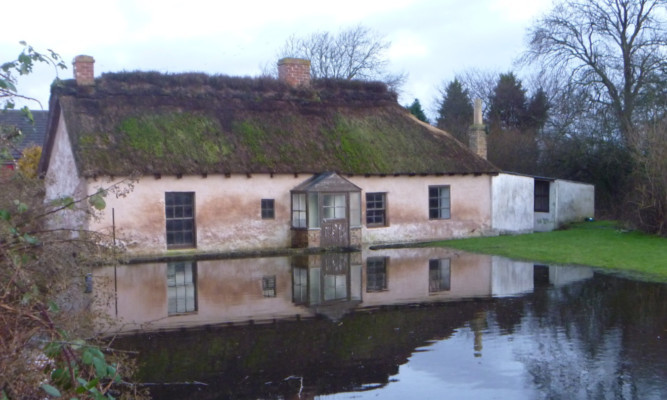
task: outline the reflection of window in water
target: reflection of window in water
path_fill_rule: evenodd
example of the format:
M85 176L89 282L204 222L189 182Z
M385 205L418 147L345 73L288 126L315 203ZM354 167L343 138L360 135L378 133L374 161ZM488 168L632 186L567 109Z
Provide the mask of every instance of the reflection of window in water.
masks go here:
M168 315L180 314L181 313L193 312L197 310L196 297L196 264L193 262L173 262L167 264Z
M324 277L324 301L328 301L342 299L347 299L347 276L344 274L326 274Z
M384 257L369 257L367 260L367 275L366 292L373 292L382 291L387 289L387 280L386 265L387 259Z
M293 301L296 303L306 303L308 299L307 280L308 270L305 268L298 268L294 267L293 270Z
M451 272L449 259L433 259L429 261L429 292L437 292L450 290L450 282Z
M276 276L274 275L272 276L266 276L262 278L262 288L263 296L266 297L276 297Z

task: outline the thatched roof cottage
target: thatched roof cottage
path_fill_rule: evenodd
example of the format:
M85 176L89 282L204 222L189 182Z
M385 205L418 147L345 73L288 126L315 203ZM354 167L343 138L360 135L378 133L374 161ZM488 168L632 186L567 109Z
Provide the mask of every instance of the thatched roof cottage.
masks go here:
M310 80L308 60L284 59L279 63L279 79L140 72L121 72L94 77L92 56L78 56L74 63L75 78L52 86L47 136L40 170L46 181L48 198L91 196L122 178L133 176L131 190L122 194L107 192L105 209L97 220L73 215L67 223L111 233L133 253L154 254L179 249L213 252L301 247L355 247L367 243L404 242L492 234L492 178L501 171L448 134L416 119L397 103L396 95L379 82Z

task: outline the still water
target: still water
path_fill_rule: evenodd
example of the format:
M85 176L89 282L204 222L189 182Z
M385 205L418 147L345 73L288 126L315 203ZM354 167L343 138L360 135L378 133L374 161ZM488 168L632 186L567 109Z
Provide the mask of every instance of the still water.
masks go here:
M139 351L140 380L149 384L155 399L635 399L666 399L667 391L667 285L641 282L602 273L586 267L543 265L446 249L385 249L339 254L144 264L100 268L95 276L98 309L110 317L98 328L105 332L123 331L113 346Z

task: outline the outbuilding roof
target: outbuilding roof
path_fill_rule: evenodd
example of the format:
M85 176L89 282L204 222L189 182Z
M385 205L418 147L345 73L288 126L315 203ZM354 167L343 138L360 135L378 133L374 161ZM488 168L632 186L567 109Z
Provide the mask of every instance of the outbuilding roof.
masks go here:
M123 72L103 75L95 80L94 85L78 86L74 80L61 81L52 87L50 128L45 157L48 161L61 111L71 141L78 170L82 176L145 174L272 173L317 173L331 170L341 174L387 175L392 174L495 174L499 170L486 160L476 155L447 133L417 120L397 102L396 95L380 82L315 80L307 87L292 87L276 79L217 76L196 73L180 74L165 74L154 72ZM42 172L49 167L43 161Z

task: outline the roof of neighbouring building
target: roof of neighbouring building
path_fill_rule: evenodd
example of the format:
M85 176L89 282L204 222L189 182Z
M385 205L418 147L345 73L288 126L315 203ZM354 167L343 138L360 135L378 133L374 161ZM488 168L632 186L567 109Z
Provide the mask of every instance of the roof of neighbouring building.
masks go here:
M315 173L333 171L344 174L452 174L497 173L498 169L486 160L477 156L447 133L417 120L397 102L396 95L380 82L313 80L310 86L294 88L274 78L257 78L214 76L196 73L168 74L153 72L125 72L101 75L92 86L77 86L74 80L63 81L52 87L50 128L45 160L52 145L55 129L61 111L73 146L77 167L83 176L143 174L262 173Z
M11 155L16 160L20 158L22 153L25 148L36 145L42 146L44 142L48 117L48 111L36 110L31 110L34 122L29 119L23 111L19 110L5 110L0 112L0 125L14 129L21 133L12 143L11 148Z

